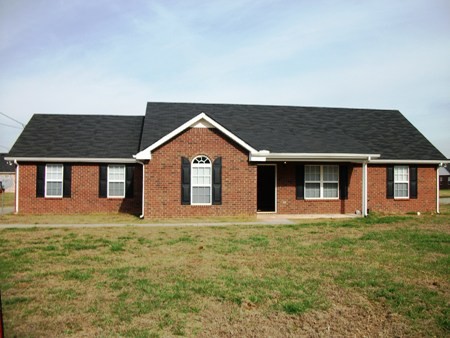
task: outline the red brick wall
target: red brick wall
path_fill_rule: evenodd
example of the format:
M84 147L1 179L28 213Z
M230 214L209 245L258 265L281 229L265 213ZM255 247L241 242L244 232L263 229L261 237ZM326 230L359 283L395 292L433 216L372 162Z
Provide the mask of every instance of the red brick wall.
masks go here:
M355 164L353 165L349 164L349 177L348 200L333 200L328 199L320 200L297 200L296 197L295 163L288 163L286 164L278 163L277 168L277 181L278 185L277 196L277 210L279 214L328 214L355 213L356 210L361 210L362 198L362 169L361 165Z
M347 200L296 200L295 189L295 163L281 164L279 163L277 167L278 172L277 176L278 186L277 210L279 214L296 214L341 213L353 213L357 210L361 210L362 206L362 166L354 163L349 182L349 194ZM386 199L386 165L368 165L368 209L371 211L388 213L425 212L431 212L436 211L436 166L418 166L418 199Z
M122 199L110 198L99 198L99 164L72 164L72 173L71 198L36 198L36 163L20 163L19 174L19 213L28 213L39 214L52 213L59 214L92 213L123 212L127 213L140 214L141 210L142 165L136 165L134 181L134 197Z
M157 218L170 217L213 216L256 215L256 166L248 162L248 152L223 135L215 129L199 128L190 128L169 142L152 152L152 158L146 166L145 171L145 216ZM181 158L186 157L190 160L199 155L207 155L212 162L218 157L222 157L222 205L200 206L181 204Z
M153 152L151 161L146 165L145 186L146 192L145 213L146 217L227 216L234 215L254 215L256 211L256 165L248 163L248 152L213 129L195 128L185 132ZM134 188L134 199L111 199L98 197L99 164L72 164L72 198L36 198L36 163L20 163L19 199L19 213L82 213L123 212L137 214L141 214L141 186L142 180L141 165L136 165ZM362 170L361 165L355 164L351 166L349 184L349 196L347 200L296 200L295 187L295 163L277 163L277 213L282 214L352 213L361 209L361 198ZM368 165L368 207L370 211L391 213L420 212L432 212L436 210L436 166L418 166L418 198L405 200L386 199L386 165ZM222 205L200 206L181 205L181 157L187 157L191 160L198 155L207 155L213 162L218 156L222 157Z
M418 199L386 199L386 180L387 178L385 165L368 165L368 207L370 211L390 213L423 212L431 212L436 211L436 191L437 187L436 176L436 166L418 166Z

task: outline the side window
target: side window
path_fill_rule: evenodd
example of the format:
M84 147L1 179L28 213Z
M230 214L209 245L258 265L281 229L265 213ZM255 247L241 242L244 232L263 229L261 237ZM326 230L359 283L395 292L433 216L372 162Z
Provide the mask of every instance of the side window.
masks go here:
M212 179L211 166L211 162L209 158L205 156L198 156L193 159L191 166L191 205L211 205L211 195L212 189L211 185Z
M125 165L108 165L108 181L107 190L108 188L107 197L116 197L121 198L125 197Z
M63 197L63 164L47 164L45 168L45 197L54 197L59 198Z
M394 166L394 198L409 198L409 167L407 166Z

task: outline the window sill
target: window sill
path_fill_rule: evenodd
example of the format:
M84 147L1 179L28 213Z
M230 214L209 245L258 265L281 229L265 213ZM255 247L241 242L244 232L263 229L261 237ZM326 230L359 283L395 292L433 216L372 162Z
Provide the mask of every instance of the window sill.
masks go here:
M304 198L305 201L332 201L339 200L339 197L335 197L337 198Z

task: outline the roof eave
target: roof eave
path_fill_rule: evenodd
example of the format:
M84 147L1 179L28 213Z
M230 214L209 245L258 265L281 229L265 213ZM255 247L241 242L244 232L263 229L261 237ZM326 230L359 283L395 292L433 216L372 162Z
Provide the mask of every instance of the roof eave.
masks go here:
M369 161L374 164L397 164L395 163L402 164L438 164L438 165L442 164L446 164L450 163L450 159L442 160L425 160L405 159L377 159Z
M136 163L136 160L133 158L83 158L61 157L20 157L9 156L4 159L9 161L26 162L44 162L57 163L55 162L64 163L70 162L74 163L78 162L79 163Z
M342 153L271 153L267 151L263 151L259 152L250 154L250 161L258 162L275 161L298 161L321 162L355 162L359 163L371 161L374 158L378 158L382 155L378 154L364 154Z

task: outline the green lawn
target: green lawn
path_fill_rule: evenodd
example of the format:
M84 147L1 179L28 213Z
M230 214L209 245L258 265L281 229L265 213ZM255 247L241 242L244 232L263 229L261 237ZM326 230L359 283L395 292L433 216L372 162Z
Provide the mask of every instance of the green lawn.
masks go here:
M450 189L443 189L439 191L439 194L441 198L444 197L444 198L446 197L450 197Z
M15 202L15 194L13 193L4 193L0 194L0 207L1 207L3 201L5 207L13 207Z
M0 229L0 280L6 336L123 336L127 337L202 336L436 336L442 337L450 335L450 206L442 206L442 215L402 216L372 216L368 218L273 226L170 227L58 228Z

